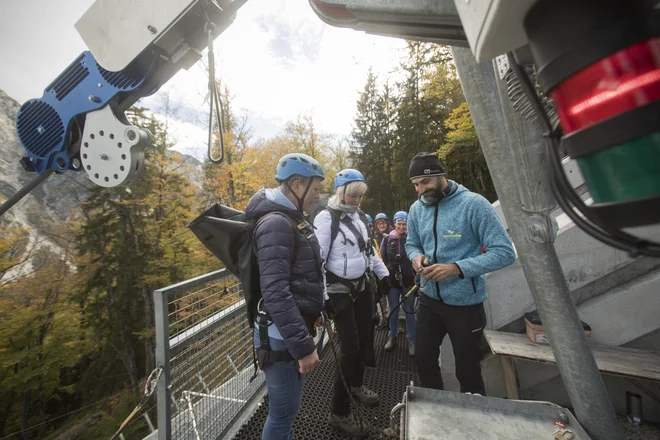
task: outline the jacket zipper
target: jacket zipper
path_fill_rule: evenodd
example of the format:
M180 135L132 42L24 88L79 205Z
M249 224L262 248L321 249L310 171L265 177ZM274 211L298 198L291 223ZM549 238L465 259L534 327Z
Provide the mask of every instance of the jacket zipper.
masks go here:
M477 293L476 286L474 278L475 277L471 278L472 286L473 286L473 290L475 294Z
M343 274L345 279L347 276L347 254L345 253L343 253L344 263L344 269Z
M439 203L436 203L435 207L434 218L433 228L434 238L434 244L433 263L437 265L437 255L438 241L437 224L437 220L439 207ZM440 292L439 283L435 281L436 295L438 300L442 301L441 299Z

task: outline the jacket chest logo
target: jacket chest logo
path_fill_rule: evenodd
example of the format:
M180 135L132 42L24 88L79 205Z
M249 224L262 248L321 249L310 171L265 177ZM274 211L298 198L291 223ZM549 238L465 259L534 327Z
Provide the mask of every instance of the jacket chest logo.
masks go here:
M461 238L462 235L458 232L451 229L445 229L445 230L442 236L444 238Z

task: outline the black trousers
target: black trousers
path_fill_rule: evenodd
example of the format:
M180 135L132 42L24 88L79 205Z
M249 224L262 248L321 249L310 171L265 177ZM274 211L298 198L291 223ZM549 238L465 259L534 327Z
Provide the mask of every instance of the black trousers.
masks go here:
M432 299L422 293L420 296L416 327L416 345L415 360L422 387L443 390L443 382L438 361L441 343L448 333L452 343L456 364L456 375L460 383L461 392L479 393L485 396L485 387L481 374L482 337L486 322L486 318L483 304L468 306L452 306L440 301Z
M375 289L372 289L371 295L371 299L372 319L369 331L369 338L367 342L366 352L365 357L365 364L368 366L375 366L375 349L374 345L375 333L375 329L378 324L378 318L374 292Z
M341 379L340 370L343 374L349 387L354 386L362 386L365 366L365 359L372 323L372 304L371 295L368 289L357 294L354 303L348 295L337 294L332 297L336 312L334 319L336 334L339 339L341 355L335 374L334 390L331 405L332 412L337 415L346 416L351 413L349 396Z

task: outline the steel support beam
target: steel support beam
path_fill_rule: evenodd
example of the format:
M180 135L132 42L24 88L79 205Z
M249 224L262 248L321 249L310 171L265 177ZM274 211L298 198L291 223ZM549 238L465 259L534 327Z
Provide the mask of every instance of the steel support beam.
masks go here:
M452 47L452 53L482 148L532 295L550 339L550 344L577 418L594 440L620 440L623 436L601 376L588 344L553 244L554 236L548 214L554 205L549 186L548 163L539 129L514 111L506 94L506 85L502 83L492 63L477 63L469 49Z

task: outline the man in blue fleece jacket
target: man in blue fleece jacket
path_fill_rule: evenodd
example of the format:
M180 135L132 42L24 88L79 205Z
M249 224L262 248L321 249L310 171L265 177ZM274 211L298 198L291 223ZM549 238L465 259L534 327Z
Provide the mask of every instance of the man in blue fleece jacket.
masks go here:
M419 153L412 159L409 169L409 176L420 198L410 207L406 251L414 270L422 274L421 292L417 317L417 339L415 359L422 387L444 389L438 360L441 342L448 333L451 340L456 360L456 374L461 386L461 392L485 394L485 388L481 373L482 333L487 323L483 303L487 299L484 275L515 263L515 253L509 237L491 205L485 198L446 178L441 162L435 154Z

